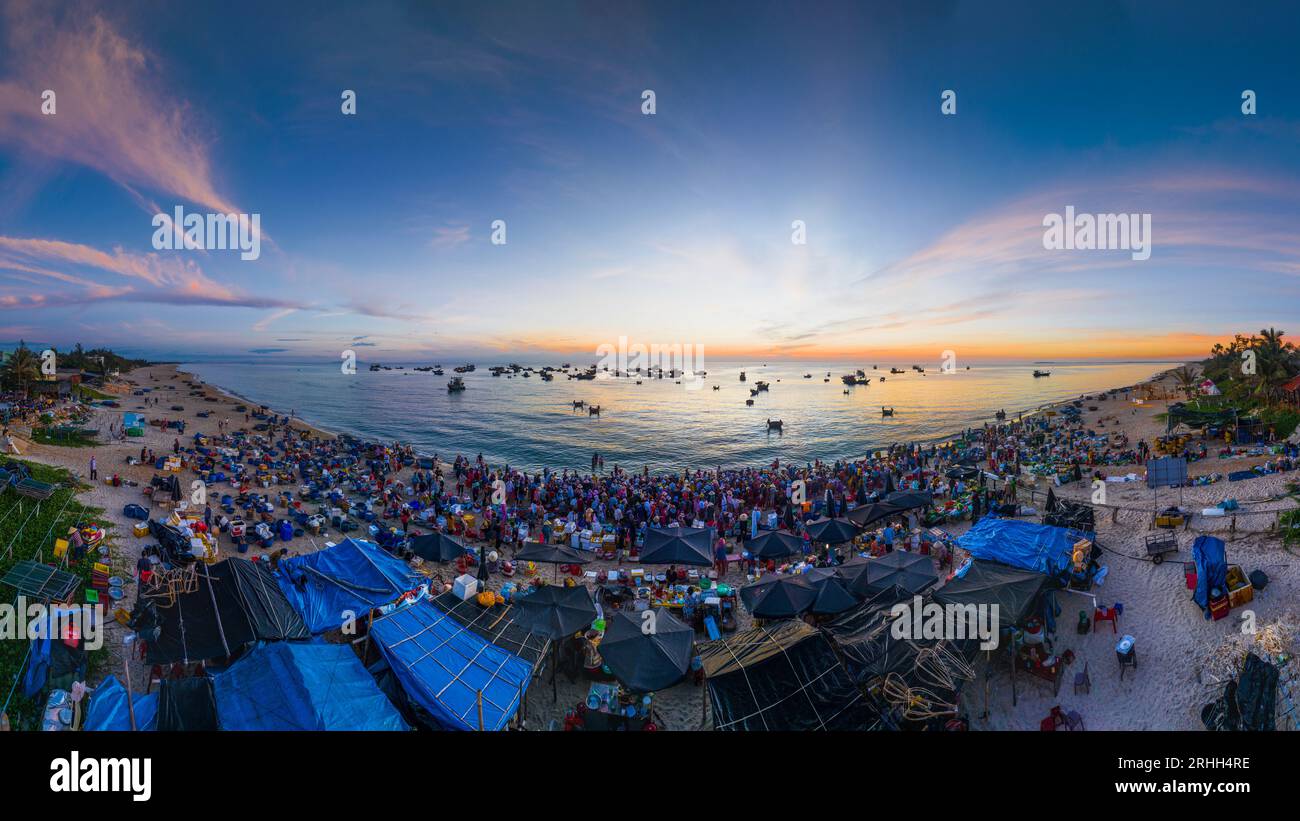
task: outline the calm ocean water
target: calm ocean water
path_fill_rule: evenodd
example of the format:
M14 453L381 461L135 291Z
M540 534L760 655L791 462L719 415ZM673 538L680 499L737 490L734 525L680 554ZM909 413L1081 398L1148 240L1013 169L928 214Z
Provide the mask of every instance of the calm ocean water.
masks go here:
M856 458L892 443L935 440L990 420L999 408L1011 415L1100 390L1136 384L1172 366L1166 363L971 366L946 375L931 367L925 373L888 374L890 365L815 365L804 362L734 363L708 362L702 389L692 391L668 378L588 380L492 377L486 361L464 377L467 390L452 394L445 388L457 362L444 362L446 376L410 370L416 363L384 362L407 369L371 372L361 362L355 375L342 374L338 362L290 363L263 360L190 362L181 366L211 384L282 412L296 411L298 416L323 428L376 440L408 442L424 453L482 455L491 462L533 469L589 468L592 451L600 451L608 467L667 469L760 466L780 457L783 462ZM872 383L846 389L839 377L862 366ZM771 383L770 390L755 397L752 408L744 403L757 379ZM571 407L577 399L603 407L599 418ZM766 419L783 419L784 433L767 433ZM1034 367L1051 370L1051 377L1033 378ZM881 416L881 405L897 409L893 418ZM748 374L746 384L737 379L742 368Z

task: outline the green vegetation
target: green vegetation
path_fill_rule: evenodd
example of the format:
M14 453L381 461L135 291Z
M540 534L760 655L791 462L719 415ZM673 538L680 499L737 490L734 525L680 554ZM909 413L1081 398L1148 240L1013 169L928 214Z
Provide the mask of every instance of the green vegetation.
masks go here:
M1238 333L1229 345L1216 344L1211 352L1211 357L1203 362L1204 376L1214 381L1222 393L1222 397L1200 397L1194 404L1199 407L1212 408L1222 406L1236 407L1242 415L1250 415L1273 427L1278 438L1288 437L1300 424L1300 410L1286 403L1281 387L1300 371L1300 353L1292 342L1284 341L1285 331L1269 328L1249 337ZM1180 388L1184 387L1183 377L1174 371Z
M26 394L31 384L41 379L40 358L21 341L18 348L4 358L4 362L0 370L0 378L6 386Z
M71 352L60 352L54 347L56 367L62 369L78 369L97 374L106 374L113 371L127 371L150 364L147 360L132 359L121 356L106 348L85 350L79 342ZM16 349L3 356L3 363L0 367L0 386L26 394L33 383L41 381L41 353L30 349L23 340ZM114 397L82 387L83 395L96 399L110 399Z
M34 479L61 485L51 497L37 504L36 500L19 496L11 491L0 494L0 578L20 560L52 560L54 541L65 534L69 527L84 522L93 521L107 529L109 525L101 516L103 510L82 505L75 498L77 488L68 471L30 462L21 462L29 468ZM26 672L24 662L30 643L26 641L0 640L0 706L17 679ZM13 729L33 729L38 725L43 704L23 697L19 680L8 706L8 715ZM68 570L80 577L84 586L89 586L92 569L90 561L84 561ZM107 645L90 653L89 666L93 672L107 661ZM0 598L8 604L15 600L13 588L1 587Z
M123 357L106 348L96 348L85 351L81 344L77 343L71 352L58 353L57 360L60 368L75 368L101 374L117 371L125 372L137 367L143 367L151 363L146 360ZM103 395L98 398L111 398Z
M52 428L48 427L38 427L33 430L32 440L40 444L67 447L93 447L99 444L96 437L81 429L57 426Z

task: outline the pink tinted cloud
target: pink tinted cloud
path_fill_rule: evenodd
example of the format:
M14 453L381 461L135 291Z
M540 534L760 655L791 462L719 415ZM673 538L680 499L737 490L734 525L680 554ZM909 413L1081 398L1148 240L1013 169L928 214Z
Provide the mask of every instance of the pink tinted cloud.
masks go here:
M0 140L32 152L95 169L135 193L137 187L164 192L224 213L239 211L214 183L208 148L186 104L169 93L158 79L159 67L152 57L129 41L99 14L75 4L60 14L51 6L14 0L5 4L2 13L4 75L0 83ZM42 92L55 91L57 108L54 115L41 114Z
M85 245L61 241L0 236L0 274L14 280L32 282L31 274L45 277L67 287L52 293L44 289L36 289L0 305L9 308L77 304L116 299L173 304L197 304L273 308L300 307L288 301L247 295L211 279L192 261L160 256L154 253L134 254L117 247L109 252ZM107 282L92 278L106 276L120 278ZM77 270L75 275L59 269L67 267Z

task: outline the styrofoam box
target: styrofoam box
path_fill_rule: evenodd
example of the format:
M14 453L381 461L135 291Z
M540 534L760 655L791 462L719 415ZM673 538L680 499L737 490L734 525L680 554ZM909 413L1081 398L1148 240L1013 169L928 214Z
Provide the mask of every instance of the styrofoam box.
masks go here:
M471 575L465 574L455 579L453 585L453 592L455 596L463 601L467 601L477 594L477 578Z

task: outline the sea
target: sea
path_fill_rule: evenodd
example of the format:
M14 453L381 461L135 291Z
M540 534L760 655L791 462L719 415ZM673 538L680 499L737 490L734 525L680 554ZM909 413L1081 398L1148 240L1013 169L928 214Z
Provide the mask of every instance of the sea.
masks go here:
M894 444L943 441L994 419L996 411L1005 410L1011 419L1050 404L1140 383L1176 365L1166 362L975 364L946 372L931 366L922 373L900 363L708 362L707 374L694 383L669 377L612 377L603 372L594 380L569 379L561 372L548 382L535 375L493 376L487 368L508 362L476 362L476 371L462 374L465 391L448 392L448 381L462 362L383 362L390 370L371 371L364 361L347 374L338 361L281 361L258 358L185 362L181 368L230 393L329 430L378 441L410 443L422 455L483 455L490 463L528 470L590 468L593 452L602 455L607 469L666 471L746 467L859 458ZM840 377L861 369L870 383L846 387ZM413 368L441 363L444 377ZM598 416L573 406L578 401L602 408ZM758 381L768 382L768 389L751 396ZM768 420L781 420L782 431L769 430ZM1050 376L1033 377L1034 370L1050 370Z

